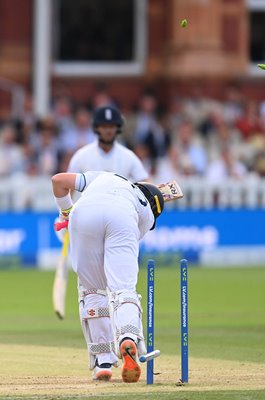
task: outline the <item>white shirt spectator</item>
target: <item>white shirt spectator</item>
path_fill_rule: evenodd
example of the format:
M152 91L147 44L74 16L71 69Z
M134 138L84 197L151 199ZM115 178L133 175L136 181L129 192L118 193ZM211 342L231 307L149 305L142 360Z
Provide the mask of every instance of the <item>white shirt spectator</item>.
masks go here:
M247 170L244 164L232 156L231 152L227 148L221 151L220 157L210 163L207 170L206 176L206 180L210 183L220 183L230 178L241 179L247 174Z

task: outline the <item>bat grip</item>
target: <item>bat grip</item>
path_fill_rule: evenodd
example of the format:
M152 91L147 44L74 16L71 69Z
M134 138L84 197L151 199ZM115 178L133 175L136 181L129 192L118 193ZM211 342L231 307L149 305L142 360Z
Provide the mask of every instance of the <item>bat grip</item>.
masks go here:
M54 223L54 227L55 231L59 231L65 228L68 228L68 222L69 222L68 220L64 220L64 221Z

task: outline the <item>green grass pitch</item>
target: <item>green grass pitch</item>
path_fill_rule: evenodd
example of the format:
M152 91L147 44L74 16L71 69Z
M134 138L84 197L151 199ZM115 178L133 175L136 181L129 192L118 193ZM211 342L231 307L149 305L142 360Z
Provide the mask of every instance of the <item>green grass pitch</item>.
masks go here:
M143 366L142 378L139 383L131 385L121 383L118 368L113 383L95 384L91 379L90 372L87 368L87 354L79 322L76 289L76 276L70 272L67 294L66 319L60 322L53 312L51 296L54 272L43 272L36 270L0 270L0 352L2 360L0 364L0 398L12 400L19 398L28 399L89 399L93 398L122 399L187 399L192 400L239 399L253 400L265 398L265 268L189 268L189 330L190 382L185 388L176 388L175 383L180 376L180 284L178 262L175 266L167 267L157 266L155 274L155 348L160 349L161 355L155 362L155 370L161 374L155 377L155 385L146 387L145 382L145 371ZM145 326L146 314L146 268L140 268L138 292L142 294L142 303L144 310L143 322Z

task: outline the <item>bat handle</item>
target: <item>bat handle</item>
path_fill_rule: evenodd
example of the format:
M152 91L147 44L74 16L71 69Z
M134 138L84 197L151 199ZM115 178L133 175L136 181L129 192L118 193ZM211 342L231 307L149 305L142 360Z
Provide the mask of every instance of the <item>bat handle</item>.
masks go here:
M55 231L60 231L61 229L68 228L68 220L64 220L64 221L54 223L54 227Z

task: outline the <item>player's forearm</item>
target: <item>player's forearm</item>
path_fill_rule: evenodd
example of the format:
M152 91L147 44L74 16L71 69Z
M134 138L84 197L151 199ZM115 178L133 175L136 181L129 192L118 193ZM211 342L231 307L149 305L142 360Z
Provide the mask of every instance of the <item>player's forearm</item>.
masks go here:
M64 173L53 175L52 180L53 192L55 197L55 201L57 205L61 215L63 219L68 219L70 211L73 205L72 200L70 195L70 191L75 185L76 174Z
M66 196L70 191L75 189L75 184L76 174L70 173L61 173L53 176L52 179L53 192L55 197L60 198Z

